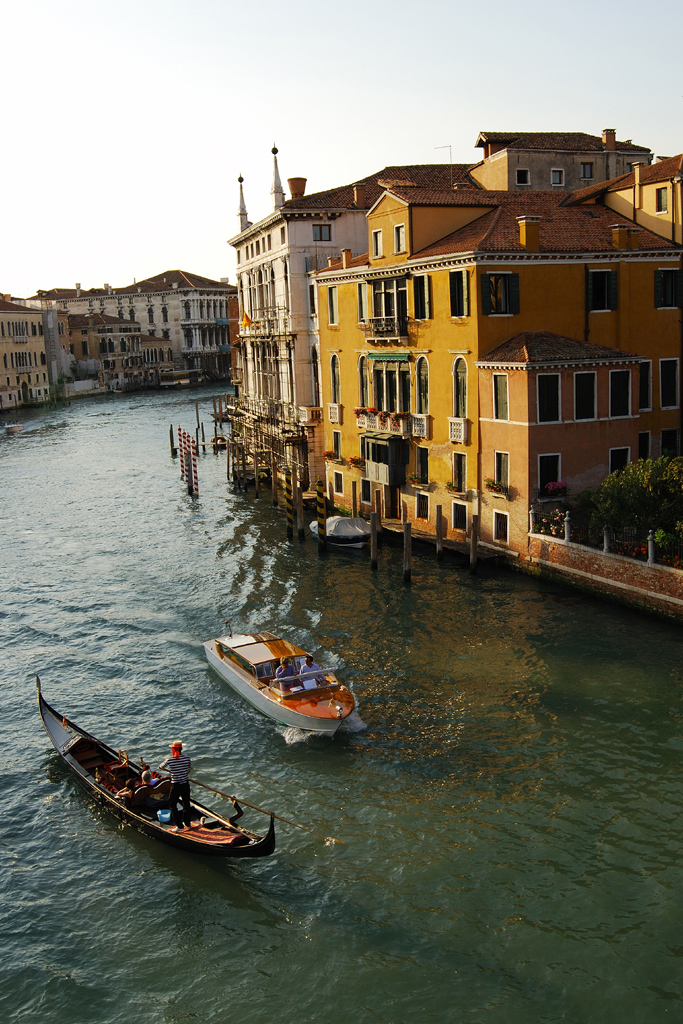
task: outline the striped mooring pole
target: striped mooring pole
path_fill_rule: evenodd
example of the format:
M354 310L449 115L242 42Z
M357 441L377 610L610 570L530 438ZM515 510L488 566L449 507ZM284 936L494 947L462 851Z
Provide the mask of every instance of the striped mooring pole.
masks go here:
M318 552L321 553L325 551L327 546L326 535L326 502L324 490L324 484L322 479L318 479L316 485L316 502L318 530Z
M292 474L290 469L287 469L285 475L286 508L287 516L287 539L293 539L293 506L292 483Z

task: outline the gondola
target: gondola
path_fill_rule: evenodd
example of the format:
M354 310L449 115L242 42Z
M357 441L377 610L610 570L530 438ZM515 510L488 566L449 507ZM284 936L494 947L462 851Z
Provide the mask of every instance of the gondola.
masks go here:
M171 822L161 822L159 813L169 808L170 779L151 773L157 782L153 789L141 784L125 802L115 794L121 790L129 779L140 779L143 768L129 759L125 752L114 750L55 711L42 696L40 678L36 676L39 710L45 730L62 760L85 790L115 816L146 835L179 849L189 852L227 858L263 857L273 853L275 846L275 832L272 812L267 834L263 836L243 828L232 820L221 816L193 800L191 804L193 826L179 832L172 829Z

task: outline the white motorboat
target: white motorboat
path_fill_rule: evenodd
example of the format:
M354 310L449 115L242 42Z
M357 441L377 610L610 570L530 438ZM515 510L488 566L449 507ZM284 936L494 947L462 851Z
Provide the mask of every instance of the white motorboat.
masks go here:
M23 423L19 422L13 422L5 424L5 429L6 433L11 434L17 434L23 431Z
M348 547L361 548L369 541L371 532L370 525L363 518L352 518L341 516L334 516L327 519L326 524L326 538L328 543L340 546ZM318 523L316 519L310 525L311 532L317 539L318 535Z
M353 694L337 680L333 672L322 668L314 675L302 673L306 652L291 643L268 632L219 637L203 644L210 665L242 696L258 710L283 725L332 736L356 706ZM285 683L292 688L290 693L282 693L275 674L282 657L288 657L298 674L287 678Z

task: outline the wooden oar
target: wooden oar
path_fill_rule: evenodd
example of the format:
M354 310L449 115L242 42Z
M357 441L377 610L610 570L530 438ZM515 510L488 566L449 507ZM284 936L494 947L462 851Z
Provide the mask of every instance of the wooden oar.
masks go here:
M312 830L274 813L273 817L296 828L306 831L315 836L329 842L341 844L345 844L345 841L331 837L322 835ZM200 786L234 802L237 798L204 783L192 777L191 783ZM252 809L265 814L270 815L272 812L252 804L240 798L238 802Z

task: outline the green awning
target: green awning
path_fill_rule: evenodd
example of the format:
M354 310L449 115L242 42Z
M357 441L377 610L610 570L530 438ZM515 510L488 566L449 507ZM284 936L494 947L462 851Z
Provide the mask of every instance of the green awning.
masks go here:
M368 358L373 360L389 362L409 362L409 353L376 353L372 352L367 354Z

